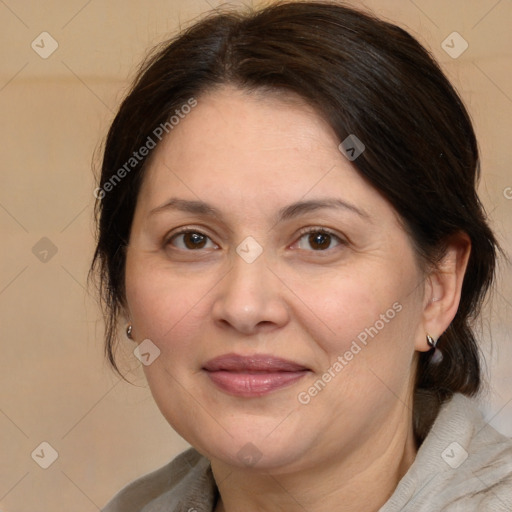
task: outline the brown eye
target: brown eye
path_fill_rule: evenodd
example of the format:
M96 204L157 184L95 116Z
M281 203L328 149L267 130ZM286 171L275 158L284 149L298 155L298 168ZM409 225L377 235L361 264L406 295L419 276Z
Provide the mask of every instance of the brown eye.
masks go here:
M215 248L216 246L209 238L209 237L199 232L191 231L187 231L176 234L170 240L171 245L184 250L195 250L207 248ZM211 245L207 247L209 243Z
M327 234L323 233L312 234L308 235L308 242L312 248L317 249L323 250L329 248L331 241L331 236Z
M335 235L325 231L320 230L310 231L303 234L299 240L297 248L302 249L318 251L324 251L332 248L340 244L341 242L340 238Z

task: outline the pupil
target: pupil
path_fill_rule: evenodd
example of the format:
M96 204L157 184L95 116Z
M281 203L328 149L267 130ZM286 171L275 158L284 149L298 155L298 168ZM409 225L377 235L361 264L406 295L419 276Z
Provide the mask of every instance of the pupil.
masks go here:
M185 244L188 248L194 249L203 247L205 243L205 236L197 233L186 233L184 238Z
M330 236L329 234L321 233L314 233L316 234L311 234L309 237L309 241L310 245L314 248L323 249L321 250L328 248L330 244Z

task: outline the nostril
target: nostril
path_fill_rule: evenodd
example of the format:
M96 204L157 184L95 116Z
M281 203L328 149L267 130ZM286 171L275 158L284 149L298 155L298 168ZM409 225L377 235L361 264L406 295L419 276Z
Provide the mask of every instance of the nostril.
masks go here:
M273 322L269 321L261 321L255 326L259 329L258 330L268 331L274 329L276 326Z

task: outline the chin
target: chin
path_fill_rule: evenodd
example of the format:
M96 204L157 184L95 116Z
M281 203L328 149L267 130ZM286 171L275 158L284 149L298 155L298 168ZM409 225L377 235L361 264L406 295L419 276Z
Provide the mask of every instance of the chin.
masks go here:
M282 420L282 418L274 418L270 422L268 417L259 422L248 416L246 422L239 422L235 428L223 423L230 434L217 425L209 435L204 437L205 429L186 439L195 449L211 460L216 460L225 465L242 469L252 469L260 471L266 471L297 467L301 466L308 449L312 449L314 441L305 432L303 426L299 429L297 425L288 425L288 429L281 429L278 433L276 427Z

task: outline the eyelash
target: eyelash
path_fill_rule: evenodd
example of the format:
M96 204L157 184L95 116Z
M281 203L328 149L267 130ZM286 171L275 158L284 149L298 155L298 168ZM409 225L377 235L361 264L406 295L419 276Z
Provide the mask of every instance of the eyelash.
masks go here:
M347 245L347 242L339 236L334 232L326 228L316 227L311 228L303 228L299 233L299 238L297 239L298 243L304 236L312 234L320 234L327 235L334 239L338 242L338 245ZM309 252L324 253L335 248L328 248L330 249L318 250L312 250Z
M192 227L184 227L177 232L173 233L167 237L164 242L164 246L170 245L173 240L177 237L184 234L198 234L204 236L209 240L213 242L209 236L204 233L200 230ZM177 248L179 250L190 252L194 252L194 250L188 250Z
M321 234L330 236L338 242L338 245L347 245L347 241L343 239L331 230L324 228L314 227L312 228L304 228L300 230L298 239L293 245L299 242L304 236L312 234ZM164 245L172 245L172 241L177 237L184 234L198 234L204 236L213 243L214 243L208 235L197 229L190 227L185 227L165 238ZM334 248L328 248L330 249L316 250L311 249L310 252L324 253ZM192 249L184 249L176 248L186 252L193 252L201 250L199 249L196 250Z

